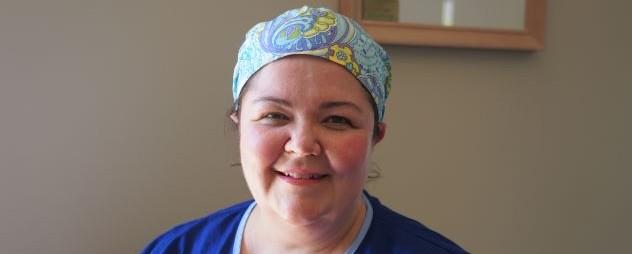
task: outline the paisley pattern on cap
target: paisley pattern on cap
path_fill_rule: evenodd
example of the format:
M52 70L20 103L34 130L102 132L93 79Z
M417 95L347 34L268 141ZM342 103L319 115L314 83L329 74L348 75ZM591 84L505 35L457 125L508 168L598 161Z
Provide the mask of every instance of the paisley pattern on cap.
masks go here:
M371 95L377 108L379 121L383 121L386 100L389 94L391 83L390 60L384 49L378 44L355 22L347 17L325 8L314 8L305 6L299 9L290 10L269 21L257 24L247 32L245 40L239 50L233 77L233 97L235 103L239 99L240 93L248 80L252 75L269 63L276 60L289 55L310 55L323 58L345 67L348 71L358 79L363 86Z

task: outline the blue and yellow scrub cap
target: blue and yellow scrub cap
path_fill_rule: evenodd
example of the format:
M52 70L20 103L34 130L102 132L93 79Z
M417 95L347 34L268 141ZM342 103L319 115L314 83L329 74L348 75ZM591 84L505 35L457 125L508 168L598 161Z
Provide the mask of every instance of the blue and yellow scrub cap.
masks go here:
M385 107L385 102L389 94L391 77L389 57L383 48L377 43L355 22L347 17L325 8L313 8L305 6L299 9L290 10L271 20L257 24L247 32L245 40L239 50L237 62L234 70L232 91L234 102L236 103L244 86L250 77L265 65L283 57L291 55L311 55L326 59L343 66L356 77L373 98L377 111L378 120L383 122Z

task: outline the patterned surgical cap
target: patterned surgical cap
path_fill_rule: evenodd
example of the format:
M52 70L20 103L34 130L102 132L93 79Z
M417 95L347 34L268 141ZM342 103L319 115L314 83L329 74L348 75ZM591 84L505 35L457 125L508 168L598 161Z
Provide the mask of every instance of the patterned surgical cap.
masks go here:
M254 73L269 63L286 56L293 55L310 55L323 58L343 66L356 77L373 98L377 111L378 120L383 122L385 107L385 102L389 94L391 77L389 57L383 48L378 44L355 22L347 17L325 8L313 8L305 6L299 9L290 10L271 20L257 24L247 32L245 40L239 50L238 57L233 76L233 93L234 103L238 100L241 91L248 80Z

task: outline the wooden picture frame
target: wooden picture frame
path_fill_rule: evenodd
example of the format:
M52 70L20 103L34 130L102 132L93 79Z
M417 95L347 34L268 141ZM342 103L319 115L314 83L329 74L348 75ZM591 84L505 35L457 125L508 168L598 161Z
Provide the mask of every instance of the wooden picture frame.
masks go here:
M366 20L362 20L362 0L339 0L339 12L359 22L372 37L381 44L393 45L426 46L472 48L515 50L536 51L544 48L545 17L546 0L525 0L524 30L512 30L477 28L449 27L435 25L413 24L394 22Z

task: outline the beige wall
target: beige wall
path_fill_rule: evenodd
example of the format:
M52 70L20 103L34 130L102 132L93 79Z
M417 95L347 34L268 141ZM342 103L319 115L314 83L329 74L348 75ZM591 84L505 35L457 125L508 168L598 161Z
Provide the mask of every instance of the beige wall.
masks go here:
M222 1L183 1L1 0L0 9L0 253L134 253L158 233L175 224L249 197L239 170L228 166L238 160L231 129L223 118L230 101L229 89L235 54L244 32L256 21L278 14L281 10L316 1ZM630 71L631 49L629 1L557 1L549 1L546 50L533 54L481 50L387 47L393 58L393 92L387 114L388 134L373 158L383 170L383 178L369 185L368 189L392 207L444 233L474 253L625 253L630 239L632 204L632 145L631 124L632 94ZM336 1L325 2L335 8Z

